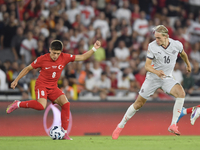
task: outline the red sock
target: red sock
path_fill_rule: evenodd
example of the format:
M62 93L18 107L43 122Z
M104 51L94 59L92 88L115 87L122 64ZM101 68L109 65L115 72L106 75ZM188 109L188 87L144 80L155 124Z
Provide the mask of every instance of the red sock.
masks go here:
M189 108L187 108L187 114L193 113L192 112L193 107ZM200 105L198 105L195 107L200 107Z
M61 119L62 127L65 129L63 130L67 130L69 122L70 108L70 102L68 102L64 104L61 108L62 108L61 113Z
M27 101L23 101L18 105L22 108L32 108L38 110L44 110L44 108L42 104L35 100L31 100Z

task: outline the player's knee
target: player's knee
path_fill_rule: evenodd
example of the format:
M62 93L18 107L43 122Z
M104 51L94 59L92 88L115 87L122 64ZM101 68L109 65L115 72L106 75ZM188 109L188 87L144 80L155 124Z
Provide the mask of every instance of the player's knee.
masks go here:
M134 108L137 110L141 108L144 104L143 102L135 102L134 104Z
M178 91L177 97L180 98L185 98L185 92L183 91L179 92Z

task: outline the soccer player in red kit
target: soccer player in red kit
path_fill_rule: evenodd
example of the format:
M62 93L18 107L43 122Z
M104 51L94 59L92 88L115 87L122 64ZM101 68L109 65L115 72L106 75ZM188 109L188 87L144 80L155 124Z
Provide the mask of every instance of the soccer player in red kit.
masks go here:
M51 42L49 52L51 53L48 53L39 57L33 62L22 70L15 80L11 83L11 88L13 88L14 89L17 85L19 80L24 76L30 71L33 69L40 68L40 74L37 80L36 81L35 90L36 96L36 100L32 100L20 102L21 101L16 100L11 104L8 107L6 111L8 114L17 109L18 108L32 108L38 110L43 110L46 108L47 102L47 98L53 103L57 104L62 107L61 108L61 120L62 126L66 132L64 139L72 140L71 139L67 133L68 123L69 125L70 104L64 93L57 87L57 82L60 76L63 69L69 62L78 61L83 61L87 59L92 56L93 53L101 46L101 42L100 41L96 41L93 48L85 53L81 55L73 55L65 53L62 52L63 46L62 42L58 40L55 40Z

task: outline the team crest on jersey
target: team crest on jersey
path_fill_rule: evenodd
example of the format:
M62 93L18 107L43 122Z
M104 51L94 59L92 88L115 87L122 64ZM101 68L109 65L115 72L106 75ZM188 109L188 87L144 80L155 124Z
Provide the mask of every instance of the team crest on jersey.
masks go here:
M176 51L174 50L173 49L172 54L176 54Z
M35 65L37 61L37 58L34 62Z
M58 68L58 69L62 69L64 66L63 65L59 65Z

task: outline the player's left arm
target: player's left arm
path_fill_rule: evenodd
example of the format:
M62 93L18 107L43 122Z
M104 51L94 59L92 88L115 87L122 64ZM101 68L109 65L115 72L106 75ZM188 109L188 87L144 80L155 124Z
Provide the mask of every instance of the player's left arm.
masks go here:
M75 57L75 61L82 61L86 60L93 55L94 52L101 46L101 42L97 40L95 43L93 48L85 53L81 55L76 55Z
M180 54L181 58L183 59L187 66L186 68L187 72L191 72L191 66L187 55L184 50L184 48Z

